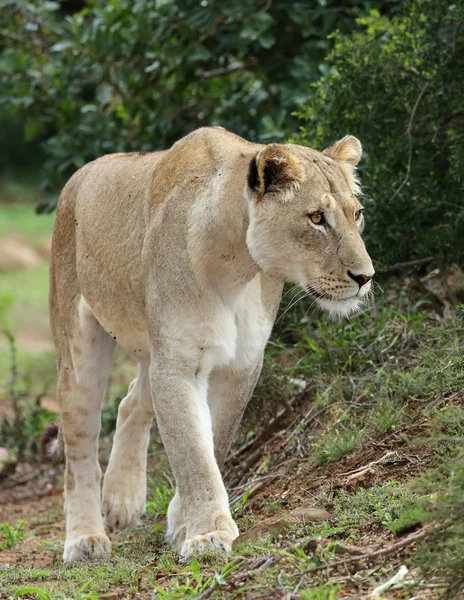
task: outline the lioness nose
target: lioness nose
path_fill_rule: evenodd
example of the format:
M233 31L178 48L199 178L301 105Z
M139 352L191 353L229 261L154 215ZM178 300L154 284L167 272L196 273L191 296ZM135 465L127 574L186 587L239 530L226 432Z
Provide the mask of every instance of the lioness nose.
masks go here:
M348 271L348 276L352 279L357 282L360 287L361 287L371 280L373 276L374 275L370 276L363 274L354 275L351 271Z

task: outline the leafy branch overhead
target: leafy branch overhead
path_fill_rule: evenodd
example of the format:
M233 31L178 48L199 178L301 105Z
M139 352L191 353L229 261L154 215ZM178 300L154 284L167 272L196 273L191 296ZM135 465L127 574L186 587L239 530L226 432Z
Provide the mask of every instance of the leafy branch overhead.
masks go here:
M106 153L122 151L147 151L166 147L198 126L218 124L252 140L273 141L286 138L297 127L292 112L313 94L311 85L327 68L325 57L334 42L326 37L335 29L349 33L356 25L356 17L367 13L368 7L383 5L380 1L349 0L343 9L333 0L322 3L252 0L231 3L220 0L161 2L154 0L88 2L80 12L63 18L66 2L10 0L0 14L0 36L4 48L1 56L0 83L1 104L27 117L26 132L29 138L40 136L45 140L48 160L45 176L47 189L56 192L71 173L86 162Z

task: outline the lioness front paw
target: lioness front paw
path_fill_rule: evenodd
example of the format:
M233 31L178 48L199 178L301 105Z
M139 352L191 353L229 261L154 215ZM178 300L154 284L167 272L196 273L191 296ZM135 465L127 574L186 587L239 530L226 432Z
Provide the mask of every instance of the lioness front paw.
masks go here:
M188 559L193 553L218 552L224 554L230 554L232 550L232 546L233 540L237 538L239 533L235 522L230 515L223 514L216 517L213 521L215 530L202 534L195 535L189 534L181 546L180 553L183 560ZM190 527L190 532L194 531L199 529Z
M111 551L111 542L105 534L95 534L91 535L84 535L72 538L66 540L64 548L63 559L65 563L70 563L107 557Z
M186 540L181 547L180 553L183 560L187 559L194 554L199 553L214 552L226 555L230 554L232 550L232 544L235 537L227 531L221 530L211 532L204 535L198 535Z
M124 487L114 485L111 481L107 482L105 481L103 489L102 506L102 510L105 517L105 524L110 528L114 530L122 530L129 527L135 527L141 525L141 516L145 513L146 495L145 487L136 484L132 485L128 482Z

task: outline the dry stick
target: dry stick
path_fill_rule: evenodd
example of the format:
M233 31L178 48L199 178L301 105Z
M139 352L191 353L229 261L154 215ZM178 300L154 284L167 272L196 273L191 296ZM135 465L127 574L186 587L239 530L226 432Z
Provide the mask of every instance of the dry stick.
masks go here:
M285 553L278 553L256 559L245 559L238 569L234 571L234 575L241 575L239 581L241 581L255 571L261 573L285 558ZM330 545L335 553L349 554L356 558L358 558L363 555L363 551L353 546L347 546L341 543L323 540L318 542L319 545L322 544L326 546ZM288 544L284 549L289 551L293 549L303 547L303 546L315 549L314 540L308 542L306 538L295 544ZM217 590L219 584L215 583L196 598L199 600L205 600L211 596L211 594ZM296 588L287 597L292 597L292 594L295 594L302 582L304 577L305 571L300 574L302 576ZM246 567L242 570L242 566Z
M231 462L245 452L250 448L266 434L269 430L284 414L289 412L287 405L285 403L285 408L278 411L275 417L272 418L267 425L257 436L244 444L233 453L228 456L226 460L226 464L227 463ZM308 391L304 390L304 391L298 393L293 396L287 401L290 406L291 410L294 411L292 404L299 398L301 398ZM268 443L281 432L277 432L272 435L266 443Z
M428 256L430 257L426 257L409 261L401 262L391 265L381 266L383 265L376 265L376 272L383 273L387 273L393 271L410 268L412 267L419 266L426 264L432 261L434 257Z
M310 568L301 572L301 575L304 575L322 570L344 565L357 561L361 561L367 559L369 560L393 553L425 537L430 533L432 526L426 526L424 528L391 546L386 548L341 560Z
M412 162L412 128L416 112L419 105L425 93L430 86L432 82L427 82L422 88L418 95L410 116L406 132L409 141L408 158L406 174L403 180L399 186L396 190L391 199L393 201L408 181L410 174Z
M359 473L366 469L376 465L394 456L398 457L398 456L396 451L389 451L378 460L372 461L366 465L350 471L344 472L339 474L339 477L347 476Z
M429 81L424 84L417 97L411 113L406 132L409 141L408 160L406 174L404 179L395 192L391 200L393 200L399 193L404 186L408 182L410 174L412 161L412 127L414 122L416 111L426 92L433 82ZM453 33L452 50L448 57L443 62L441 66L442 67L448 63L454 56L456 52L458 41L458 35L463 21L459 21L455 26Z

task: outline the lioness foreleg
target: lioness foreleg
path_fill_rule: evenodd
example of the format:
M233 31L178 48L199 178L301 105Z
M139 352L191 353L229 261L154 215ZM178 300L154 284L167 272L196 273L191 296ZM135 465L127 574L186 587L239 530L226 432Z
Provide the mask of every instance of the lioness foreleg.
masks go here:
M195 368L182 370L179 366L183 362L180 356L166 367L153 360L150 369L150 378L156 418L177 485L176 494L168 510L168 523L167 538L179 548L181 555L185 558L195 551L214 550L231 551L233 539L238 536L238 529L230 514L228 498L214 453L210 412L207 401L207 383L206 379L196 377Z

